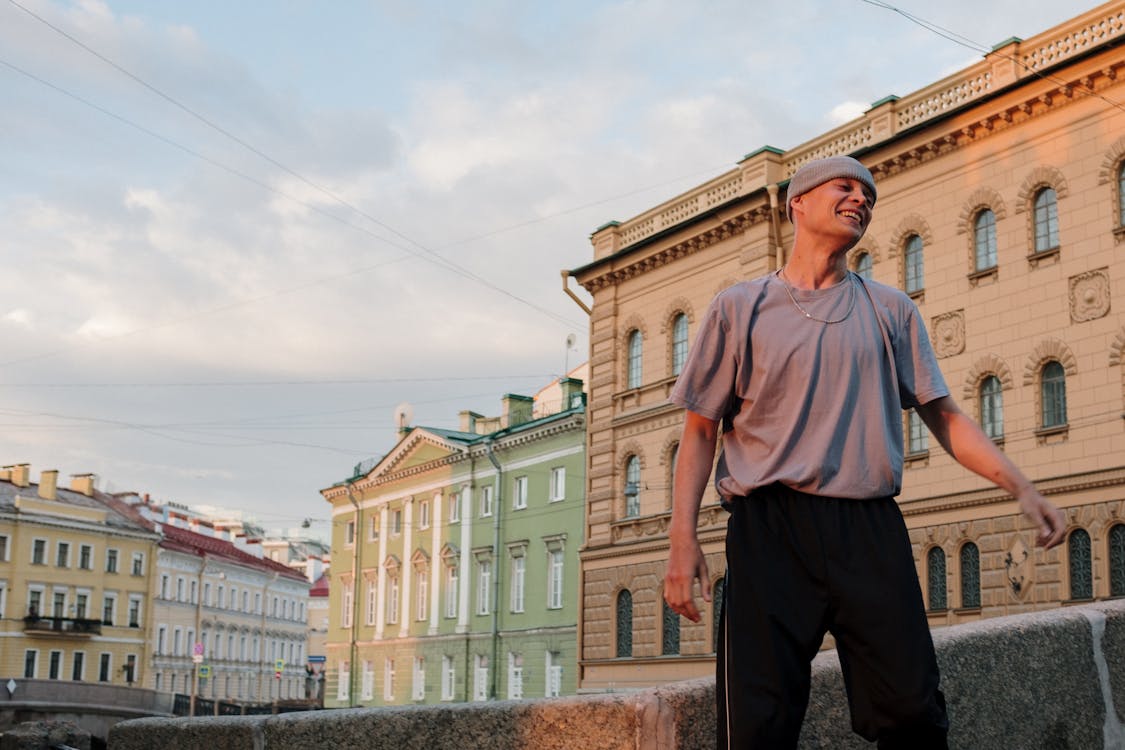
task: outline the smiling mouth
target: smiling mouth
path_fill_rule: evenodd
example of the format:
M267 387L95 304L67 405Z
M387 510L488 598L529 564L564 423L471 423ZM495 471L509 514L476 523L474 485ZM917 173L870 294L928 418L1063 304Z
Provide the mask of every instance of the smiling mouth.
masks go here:
M847 210L844 210L837 213L846 218L851 219L857 223L862 223L862 217L860 213L855 211Z

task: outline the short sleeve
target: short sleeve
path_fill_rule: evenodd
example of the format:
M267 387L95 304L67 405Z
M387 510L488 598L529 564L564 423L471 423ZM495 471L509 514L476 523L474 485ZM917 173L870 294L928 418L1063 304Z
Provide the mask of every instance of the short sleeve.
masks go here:
M906 311L894 347L901 407L905 409L920 405L950 394L941 372L932 345L917 308L912 301L906 300Z
M732 322L724 310L725 295L721 294L713 300L703 319L699 330L691 346L683 368L670 395L670 400L677 405L710 419L718 421L726 414L734 393L734 385L742 354L741 347L737 345L737 336L732 336Z

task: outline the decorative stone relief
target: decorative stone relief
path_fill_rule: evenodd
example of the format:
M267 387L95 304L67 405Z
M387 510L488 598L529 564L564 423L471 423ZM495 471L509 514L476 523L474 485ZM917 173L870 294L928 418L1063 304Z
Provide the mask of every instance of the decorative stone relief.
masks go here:
M1031 586L1032 580L1033 567L1029 553L1022 539L1016 536L1004 559L1005 571L1009 590L1016 599L1023 599Z
M1102 318L1110 312L1110 283L1107 269L1103 268L1073 276L1069 280L1070 313L1073 322L1082 322Z
M965 348L965 332L964 309L936 316L932 320L932 335L935 352L939 358L945 358L962 353Z

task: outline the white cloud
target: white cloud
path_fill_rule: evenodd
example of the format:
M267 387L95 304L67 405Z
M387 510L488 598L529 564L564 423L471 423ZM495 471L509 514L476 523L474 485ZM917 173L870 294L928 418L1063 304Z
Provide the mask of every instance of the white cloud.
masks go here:
M871 106L867 103L852 101L848 101L839 104L832 108L828 115L828 120L833 126L843 124L862 116Z

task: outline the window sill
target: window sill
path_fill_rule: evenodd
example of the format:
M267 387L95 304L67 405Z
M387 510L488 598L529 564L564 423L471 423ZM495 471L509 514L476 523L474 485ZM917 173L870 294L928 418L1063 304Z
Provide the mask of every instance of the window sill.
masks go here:
M954 609L953 613L959 615L981 614L981 606L975 606L973 607L965 607Z
M1069 424L1061 425L1036 429L1034 433L1039 445L1053 444L1065 441L1068 436Z
M1036 268L1045 261L1051 261L1058 262L1060 254L1060 247L1058 246L1039 252L1034 252L1026 257L1032 268Z
M1113 234L1117 242L1121 242L1125 241L1125 225L1124 225L1113 228Z
M904 456L904 468L921 468L928 465L930 454L928 450L917 452L909 453Z
M971 272L968 276L969 283L974 288L982 284L991 284L998 280L998 266L992 266L992 267Z
M907 292L908 296L918 304L924 303L925 299L925 288Z

